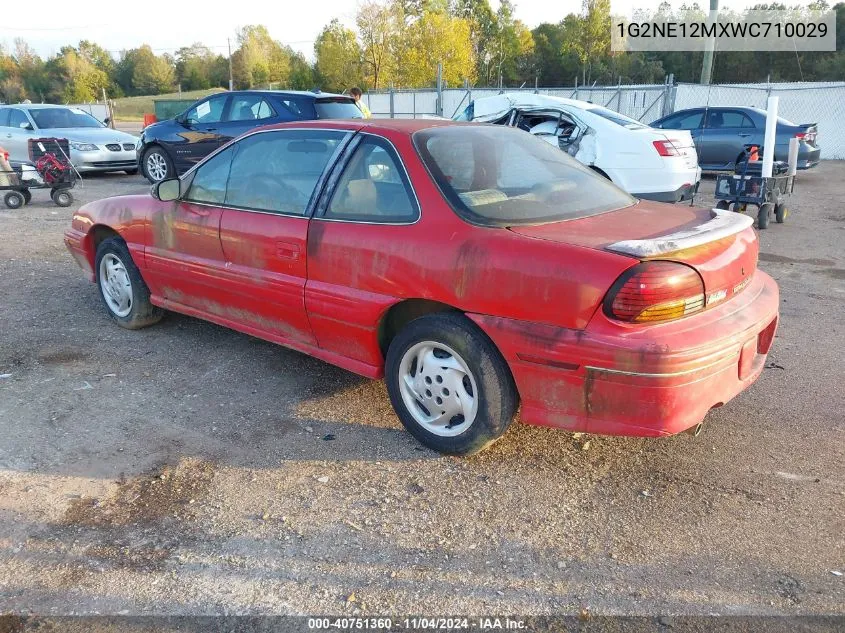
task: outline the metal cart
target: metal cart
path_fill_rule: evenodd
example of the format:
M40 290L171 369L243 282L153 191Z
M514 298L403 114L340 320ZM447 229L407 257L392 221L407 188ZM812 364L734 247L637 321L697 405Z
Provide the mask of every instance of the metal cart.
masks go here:
M757 207L757 224L759 229L766 229L773 214L777 223L783 223L788 215L786 200L794 188L794 176L789 174L787 163L780 161L773 162L773 175L769 177L762 177L762 160L756 161L745 160L737 164L734 174L721 174L717 175L715 197L718 201L716 207L720 209L731 209L744 214L749 204Z
M75 186L78 175L69 158L69 144L67 139L42 138L28 140L30 162L13 162L9 164L10 170L0 171L0 193L7 208L18 209L32 201L31 189L50 189L50 195L56 206L67 207L73 203L73 196L70 190Z

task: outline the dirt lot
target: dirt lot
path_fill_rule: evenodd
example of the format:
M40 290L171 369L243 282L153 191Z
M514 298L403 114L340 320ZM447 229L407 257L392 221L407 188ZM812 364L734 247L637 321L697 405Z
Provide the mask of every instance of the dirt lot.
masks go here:
M98 295L63 248L62 235L73 210L54 207L42 192L22 211L0 210L0 579L0 612L77 613L389 613L393 614L576 613L584 607L598 614L760 614L845 613L845 577L831 572L845 572L845 325L845 164L833 161L801 176L789 221L761 233L761 267L778 279L782 294L782 324L764 375L749 391L709 415L702 436L652 440L582 436L516 424L495 447L471 459L444 458L423 449L398 425L383 386L291 351L193 319L171 314L155 327L135 332L123 331L108 321ZM87 179L79 201L147 190L140 177L113 176Z

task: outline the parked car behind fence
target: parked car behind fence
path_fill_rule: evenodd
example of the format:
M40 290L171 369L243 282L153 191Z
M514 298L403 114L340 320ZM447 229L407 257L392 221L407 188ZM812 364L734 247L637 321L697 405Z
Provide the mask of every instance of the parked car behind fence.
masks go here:
M766 111L758 108L748 107L705 107L682 110L652 122L652 127L688 130L692 136L698 153L698 160L702 169L710 171L733 170L744 154L745 145L753 144L763 147L766 122ZM818 145L818 131L816 123L796 124L779 117L777 124L776 145L774 151L774 161L787 161L790 138L799 138L798 169L809 169L819 164L821 151Z

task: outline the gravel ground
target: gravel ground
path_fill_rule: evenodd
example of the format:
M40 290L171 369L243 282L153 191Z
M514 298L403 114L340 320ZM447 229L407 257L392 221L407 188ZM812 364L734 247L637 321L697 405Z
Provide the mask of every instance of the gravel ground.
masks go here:
M169 314L159 325L137 332L124 331L108 321L94 286L86 281L61 242L73 210L54 207L43 192L36 192L34 204L16 212L0 209L0 533L0 612L146 614L409 614L576 614L585 609L597 614L845 614L845 575L845 520L845 392L840 385L845 365L845 260L841 246L845 237L845 164L828 161L800 178L789 221L761 233L761 267L779 280L782 296L782 323L766 370L756 386L708 416L703 435L654 440L582 436L517 424L490 450L469 459L444 458L420 447L401 427L391 410L384 387L308 357L195 319ZM140 177L110 176L87 179L78 201L147 190ZM712 207L713 179L708 179L699 204Z

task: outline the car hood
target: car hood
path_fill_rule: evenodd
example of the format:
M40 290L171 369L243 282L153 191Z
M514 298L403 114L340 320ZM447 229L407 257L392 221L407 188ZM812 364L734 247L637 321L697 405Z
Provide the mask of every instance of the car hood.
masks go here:
M107 128L43 128L36 131L40 137L46 137L65 138L72 142L97 144L116 143L136 143L137 137L127 133Z

